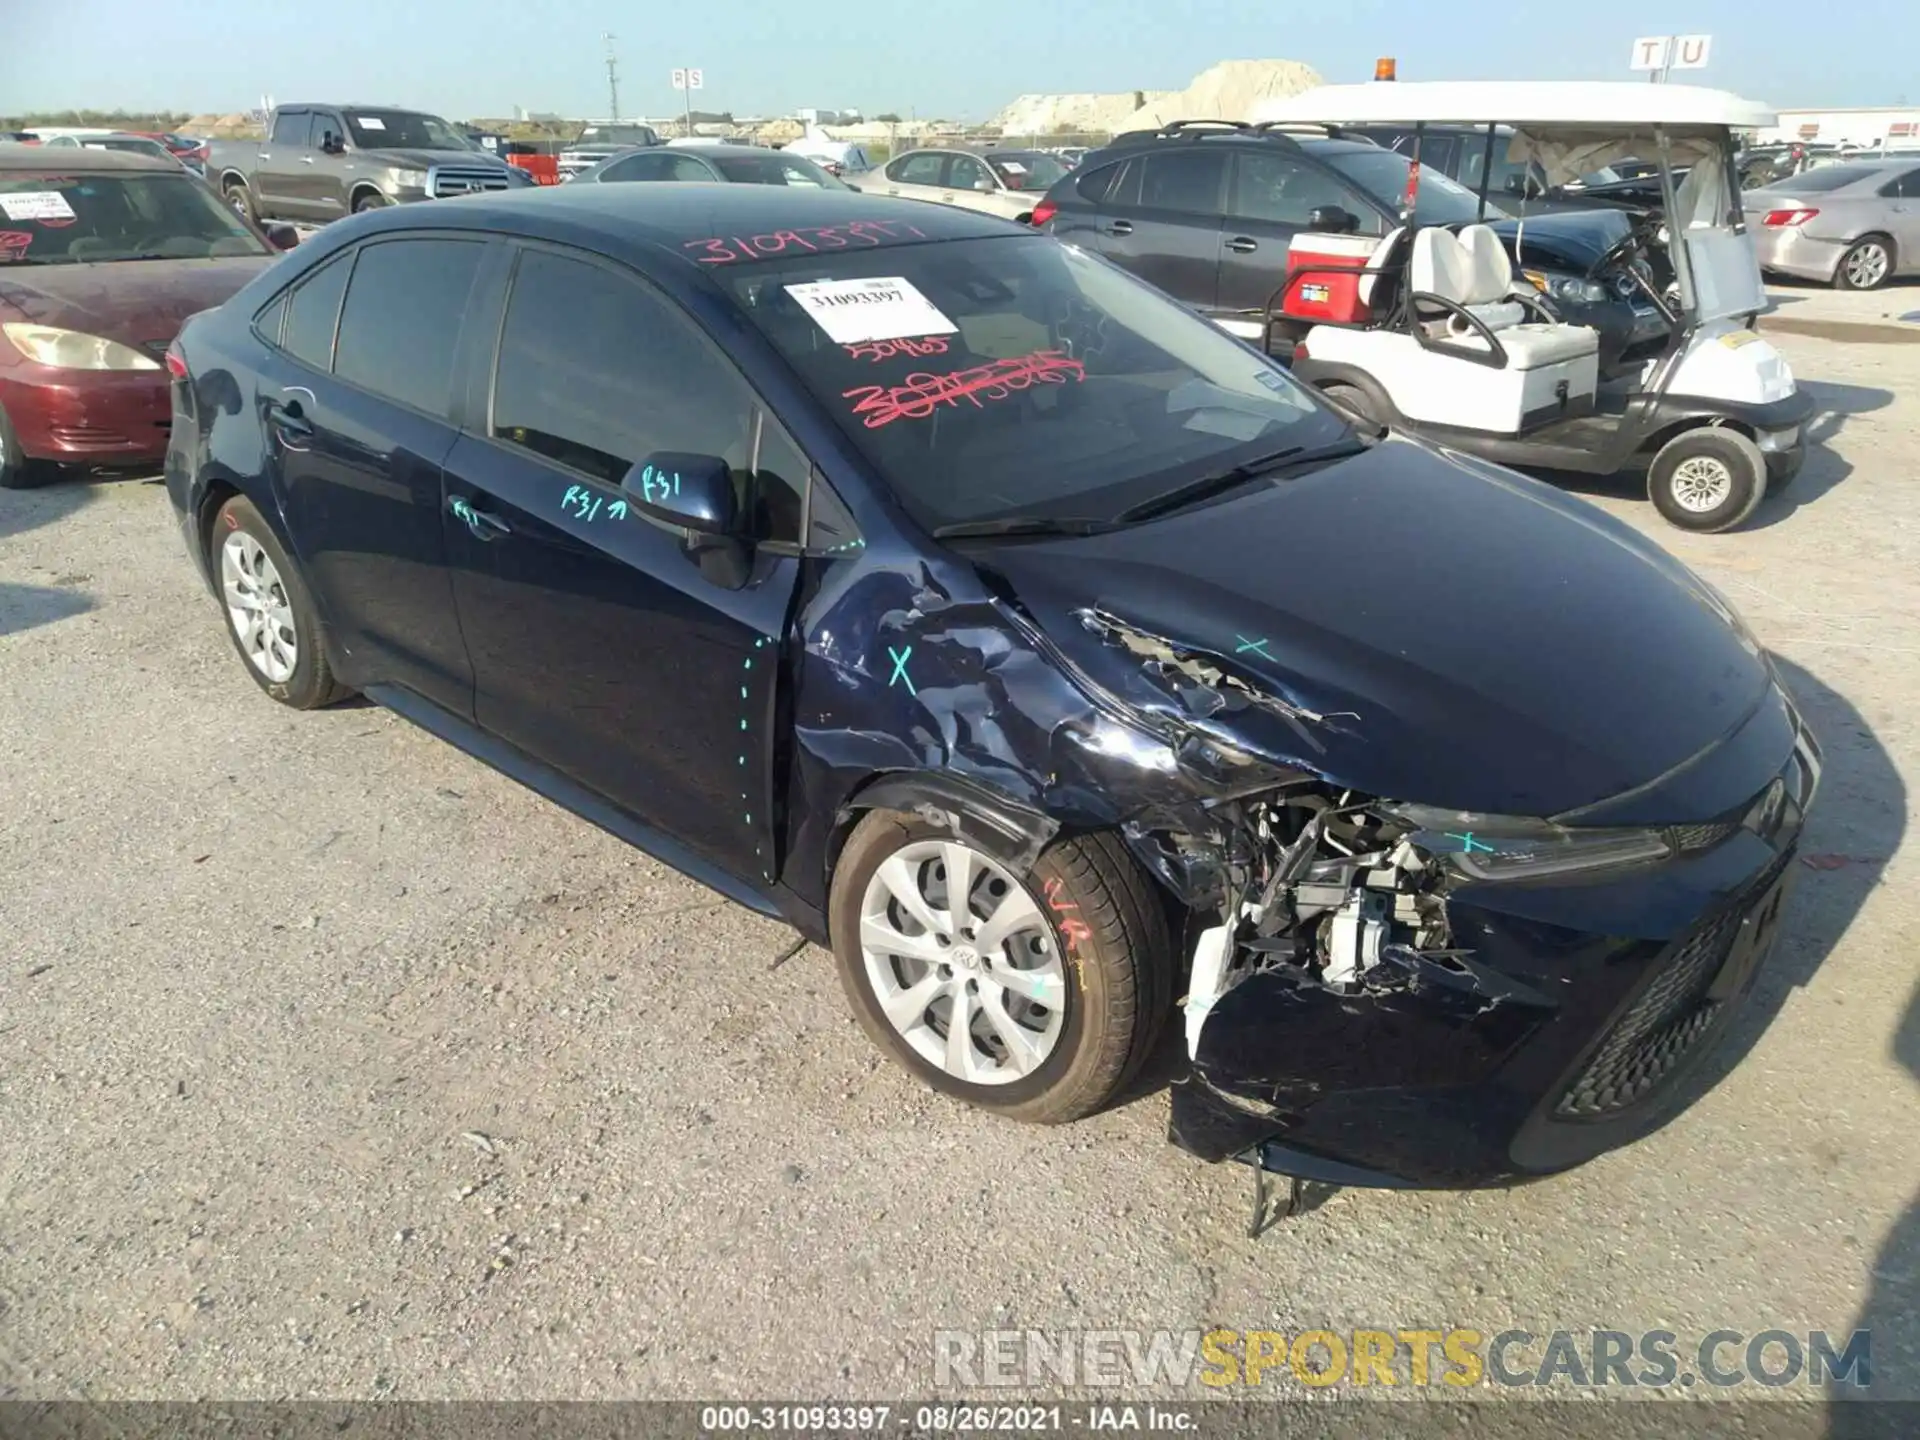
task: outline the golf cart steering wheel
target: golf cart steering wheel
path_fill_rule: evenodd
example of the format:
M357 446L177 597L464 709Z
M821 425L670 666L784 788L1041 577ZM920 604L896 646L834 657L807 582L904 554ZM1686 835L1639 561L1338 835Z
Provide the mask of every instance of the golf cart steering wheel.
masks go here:
M1638 288L1655 304L1670 323L1677 323L1679 317L1670 307L1662 294L1631 261L1634 253L1645 248L1648 236L1645 227L1655 224L1651 216L1632 220L1629 232L1607 249L1594 264L1590 273L1596 276L1603 276L1617 269L1623 270Z

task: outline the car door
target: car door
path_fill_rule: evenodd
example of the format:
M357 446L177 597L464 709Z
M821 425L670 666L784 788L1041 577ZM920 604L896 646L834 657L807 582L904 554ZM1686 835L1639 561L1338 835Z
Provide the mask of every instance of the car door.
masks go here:
M348 214L349 166L356 171L360 168L353 153L344 149L348 134L341 117L335 112L317 109L312 112L307 151L300 164L296 178L302 203L310 205L313 216L324 221Z
M448 458L448 534L460 620L475 667L477 724L728 873L762 884L774 868L771 771L779 651L795 589L806 465L732 364L677 306L633 273L580 254L529 244L519 252L493 361L471 380L476 418ZM630 466L661 450L719 456L733 469L760 537L743 584L709 577L681 534L633 511L620 483Z
M1920 168L1914 168L1897 177L1881 191L1887 196L1888 227L1895 242L1897 270L1909 273L1920 272Z
M940 203L947 192L945 182L949 156L945 151L914 151L890 162L882 172L885 179L885 192L890 195Z
M333 259L307 275L279 305L284 314L261 388L270 395L271 479L294 548L355 684L385 681L401 685L462 716L471 716L472 678L445 563L441 463L455 442L453 365L461 330L488 241L437 236L381 238Z
M1296 153L1242 149L1234 152L1226 211L1229 219L1221 234L1217 310L1223 315L1241 314L1244 323L1262 323L1243 318L1261 312L1284 282L1292 237L1308 227L1310 215L1318 208L1337 206L1357 217L1360 235L1383 235L1383 224L1376 207L1327 170Z
M1011 219L1032 209L1031 201L1022 201L1018 193L1006 189L988 165L976 156L957 154L950 156L943 201Z
M309 110L303 109L275 110L270 134L259 150L251 179L254 192L263 214L275 219L315 219L303 206L299 198L299 173L302 159L306 156L311 116Z
M1128 163L1139 168L1137 186L1131 175L1120 177L1101 206L1103 250L1115 262L1196 310L1210 314L1216 306L1227 158L1224 147L1194 143L1156 147Z

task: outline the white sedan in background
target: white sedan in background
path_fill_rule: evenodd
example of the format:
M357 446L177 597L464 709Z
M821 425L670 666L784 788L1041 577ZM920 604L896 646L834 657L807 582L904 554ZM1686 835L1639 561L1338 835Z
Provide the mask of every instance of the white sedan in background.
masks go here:
M1024 222L1050 186L1069 171L1057 158L1039 151L978 151L930 148L910 151L889 161L877 174L861 177L857 187L868 192L960 206Z

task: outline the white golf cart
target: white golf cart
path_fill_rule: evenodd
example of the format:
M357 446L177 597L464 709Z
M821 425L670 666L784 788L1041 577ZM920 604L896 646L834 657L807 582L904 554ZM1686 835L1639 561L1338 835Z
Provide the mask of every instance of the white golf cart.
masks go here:
M1744 230L1735 159L1735 133L1773 124L1769 108L1716 90L1666 84L1385 82L1323 87L1263 105L1255 119L1273 126L1398 124L1415 129L1401 226L1382 238L1302 232L1291 242L1287 280L1269 303L1268 319L1301 334L1293 370L1343 405L1372 419L1503 464L1601 475L1645 464L1651 498L1665 518L1684 529L1717 533L1745 522L1769 490L1789 484L1803 462L1811 403L1776 350L1750 328L1766 303L1753 242ZM1539 162L1550 183L1564 183L1627 155L1658 161L1663 205L1621 242L1641 249L1621 269L1672 322L1667 349L1625 380L1599 384L1596 331L1562 322L1548 297L1514 272L1500 238L1487 225L1421 225L1418 203L1418 137L1426 124L1485 126L1490 152L1500 125L1510 160Z

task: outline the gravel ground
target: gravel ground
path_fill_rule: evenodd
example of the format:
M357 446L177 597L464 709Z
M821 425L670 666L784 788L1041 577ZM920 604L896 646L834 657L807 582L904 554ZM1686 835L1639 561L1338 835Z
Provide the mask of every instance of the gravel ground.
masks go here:
M297 715L270 704L245 677L187 563L159 485L120 479L0 496L0 1201L0 1395L27 1398L883 1396L931 1392L934 1330L998 1327L1472 1328L1872 1331L1876 1394L1919 1396L1920 1132L1920 917L1909 783L1920 758L1920 526L1913 507L1920 347L1784 333L1779 341L1828 412L1806 474L1740 534L1695 539L1662 525L1643 499L1595 495L1727 590L1782 659L1830 760L1795 904L1715 1089L1664 1132L1561 1178L1512 1191L1456 1196L1342 1190L1254 1242L1245 1236L1249 1172L1200 1164L1166 1146L1160 1093L1063 1131L1001 1123L921 1090L864 1042L818 949L774 966L791 933L733 907L376 707ZM1824 295L1798 291L1791 315L1818 320Z

